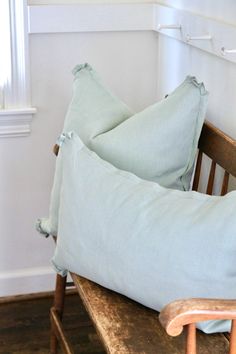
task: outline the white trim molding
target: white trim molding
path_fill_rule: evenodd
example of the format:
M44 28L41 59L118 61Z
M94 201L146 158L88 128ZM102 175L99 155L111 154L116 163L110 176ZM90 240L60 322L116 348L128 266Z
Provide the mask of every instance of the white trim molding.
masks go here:
M19 109L14 109L0 110L0 138L4 138L5 137L9 138L16 137L24 137L29 135L31 130L30 129L30 125L33 118L33 116L36 112L36 108L17 108Z
M115 4L87 4L50 5L36 5L28 6L28 30L30 34L45 33L76 32L127 31L144 31L148 30L157 32L161 35L165 35L212 54L229 61L236 63L236 27L222 22L182 10L155 3Z
M41 33L80 32L121 31L132 31L153 30L153 4L143 3L134 4L92 4L60 5L38 5L28 6L28 21L29 27L28 31L32 34Z
M11 76L9 79L8 85L4 91L4 98L5 102L4 107L7 109L13 109L21 107L25 107L29 106L30 102L29 77L29 60L28 37L28 28L27 5L25 0L21 1L15 0L10 0L10 20L11 24L10 28L11 46Z
M28 23L27 0L9 0L10 8L10 30L11 52L11 65L10 76L4 86L4 108L0 110L0 137L10 137L27 136L30 132L30 125L33 116L36 112L36 108L31 108L30 99L29 51L28 38Z
M55 282L56 274L54 270L49 266L43 266L45 267L40 267L21 269L0 272L0 297L4 297L8 296L26 294L31 293L35 293L54 290L55 286Z

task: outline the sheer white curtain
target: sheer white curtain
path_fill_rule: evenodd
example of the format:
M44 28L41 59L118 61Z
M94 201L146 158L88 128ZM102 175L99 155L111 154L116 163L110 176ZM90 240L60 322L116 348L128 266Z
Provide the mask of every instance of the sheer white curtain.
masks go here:
M10 5L9 0L0 0L0 109L4 109L4 93L9 85L11 80L11 46L10 23Z

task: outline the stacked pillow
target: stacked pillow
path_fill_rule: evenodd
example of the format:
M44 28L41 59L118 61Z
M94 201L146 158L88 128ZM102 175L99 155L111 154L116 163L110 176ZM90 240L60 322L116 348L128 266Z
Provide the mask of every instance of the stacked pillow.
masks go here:
M73 89L73 96L66 115L63 130L63 132L74 131L78 133L84 143L88 145L92 139L101 134L112 129L134 114L132 110L128 106L112 93L109 89L105 87L100 78L90 65L86 63L78 65L73 69L74 78Z
M75 131L89 148L98 153L100 157L110 162L119 169L127 170L144 179L154 181L168 188L183 190L189 190L198 141L206 111L208 94L202 83L198 83L194 77L188 76L180 86L164 100L156 103L139 113L135 114L120 100L111 93L102 83L96 72L87 64L77 66L74 70L75 77L73 95L66 117L63 131L67 132L71 130ZM60 202L61 168L58 163L55 176L51 199L49 219L38 219L37 228L41 233L57 235L58 221L58 210Z
M61 165L62 177L58 237L53 263L57 271L63 275L69 270L129 297L149 307L158 310L173 300L184 298L195 297L234 299L236 292L236 256L236 192L232 192L223 197L215 197L193 192L186 192L164 188L156 183L144 180L129 172L122 171L102 159L88 149L75 133L64 135L57 163ZM206 332L230 331L230 321L212 321L197 326Z
M91 67L87 64L75 67L74 94L65 120L64 131L58 142L62 145L58 156L50 209L50 218L39 221L38 228L42 233L58 235L57 243L53 263L57 272L63 275L69 270L138 301L143 304L159 311L168 303L176 299L194 297L219 298L230 299L235 298L236 288L235 269L236 233L236 192L232 192L223 197L214 197L193 192L188 192L198 140L205 114L208 95L203 85L198 83L194 77L188 77L167 99L150 106L142 112L135 114L122 102L107 90ZM208 333L230 331L230 321L209 321L198 324L198 327ZM77 133L65 133L72 129Z
M193 164L196 152L198 140L204 120L208 95L202 83L198 83L194 77L188 76L180 86L164 100L156 103L136 114L132 115L126 105L111 94L109 90L104 87L95 71L87 64L77 66L74 70L75 77L73 97L65 121L63 132L74 131L79 135L83 142L100 156L117 167L132 172L142 178L155 181L166 187L189 190Z

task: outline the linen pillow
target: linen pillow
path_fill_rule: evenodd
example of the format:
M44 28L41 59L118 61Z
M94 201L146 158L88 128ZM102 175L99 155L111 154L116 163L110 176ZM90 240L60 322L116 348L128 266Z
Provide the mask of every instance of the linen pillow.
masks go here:
M204 87L203 83L198 83L195 77L187 76L183 83L172 92L167 98L148 107L141 112L133 115L127 110L127 106L121 108L121 102L105 89L96 73L88 63L75 67L74 72L75 76L73 97L66 116L63 132L75 131L86 145L104 159L110 162L119 168L132 172L145 179L156 181L165 187L183 190L189 190L198 141L206 112L208 94Z
M236 192L232 192L223 197L209 196L194 192L185 192L163 188L156 183L143 180L131 173L119 170L90 151L75 134L68 134L60 150L60 158L62 162L62 178L58 238L53 263L57 271L63 275L69 270L129 297L147 306L160 311L164 305L176 299L194 297L221 298L235 299L236 289L235 257L236 247ZM231 327L229 321L212 321L202 323L197 326L206 332L228 331Z
M63 131L76 130L86 145L90 140L99 134L111 129L126 119L130 117L133 113L129 107L118 98L111 93L103 84L97 73L92 68L88 63L78 65L72 70L75 77L73 85L73 96L66 115ZM55 236L57 235L58 217L58 211L60 200L61 169L60 164L57 164L50 201L49 218L41 218L36 221L36 229L41 233L47 236L50 234Z
M198 143L199 138L206 112L208 96L203 84L196 81L196 78L188 76L180 86L171 94L165 99L150 106L126 120L113 129L97 136L90 140L88 146L100 156L120 169L132 172L142 178L157 182L165 187L182 190L189 190Z
M109 89L105 87L97 73L89 64L85 63L76 66L73 70L74 77L73 90L73 96L66 115L63 130L64 133L72 130L76 131L87 146L92 139L100 134L112 129L134 114L132 110L124 103L120 99L113 95Z
M195 77L188 76L180 86L164 100L158 102L139 113L133 115L127 106L112 94L109 90L105 88L97 74L89 64L82 64L75 67L74 72L75 77L73 95L65 120L63 131L75 130L85 144L95 151L104 159L110 162L119 168L132 172L145 179L155 181L166 187L189 191L197 147L199 137L205 116L208 97L208 93L205 89L203 83L198 83ZM57 235L58 209L60 197L58 188L60 184L59 167L58 167L51 196L49 219L39 219L35 227L42 233Z

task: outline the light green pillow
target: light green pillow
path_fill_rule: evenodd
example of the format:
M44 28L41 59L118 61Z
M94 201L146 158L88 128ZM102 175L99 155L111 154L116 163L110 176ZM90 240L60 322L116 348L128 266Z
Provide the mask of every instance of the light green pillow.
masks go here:
M142 178L155 181L166 187L184 190L189 190L198 142L206 111L208 94L204 87L203 83L198 83L195 77L188 76L181 85L174 90L167 98L148 107L141 112L133 115L123 103L115 97L105 88L97 74L89 64L78 65L74 70L75 77L73 97L66 116L63 132L75 131L86 145L104 159L110 162L119 168L132 172Z
M232 192L223 197L208 196L195 192L185 192L163 188L156 183L143 180L131 173L119 170L90 151L82 142L76 134L68 134L60 150L59 163L62 162L62 178L58 238L53 263L60 274L65 275L67 270L71 271L127 296L147 306L159 311L168 303L176 299L198 297L234 299L236 292L236 217L236 192ZM229 321L202 322L197 326L207 332L227 331L231 329Z
M208 96L203 84L197 82L196 78L188 76L180 86L164 100L158 102L139 113L132 115L131 110L105 87L96 73L89 64L75 66L74 73L75 77L74 84L73 97L68 109L63 130L65 132L73 130L78 134L86 145L96 152L104 159L110 162L119 168L132 172L142 178L160 183L163 186L183 190L189 190L198 142L206 111ZM43 234L57 234L58 210L60 196L57 188L60 184L59 172L56 172L50 207L50 219L38 219L37 228Z
M66 115L63 130L63 132L67 132L73 130L77 132L85 144L88 145L91 140L102 133L109 131L128 118L133 115L133 111L110 91L102 82L100 78L90 65L86 63L86 64L77 65L73 71L74 76L73 91L73 96Z
M85 63L86 64L77 65L73 71L74 76L73 91L73 96L66 115L63 131L76 130L85 143L88 144L91 139L104 132L113 128L132 115L133 113L128 107L128 106L115 96L104 86L99 77L89 64ZM61 168L59 164L57 164L51 196L49 214L49 218L41 218L36 221L36 229L41 233L47 236L50 234L55 236L57 235L58 217L58 211L60 199Z
M171 94L165 99L149 107L126 120L113 129L97 136L89 141L88 146L101 157L110 162L120 169L132 172L141 178L154 181L168 188L183 190L189 190L198 143L199 138L206 112L208 95L202 83L199 84L194 77L188 76L182 84Z

